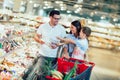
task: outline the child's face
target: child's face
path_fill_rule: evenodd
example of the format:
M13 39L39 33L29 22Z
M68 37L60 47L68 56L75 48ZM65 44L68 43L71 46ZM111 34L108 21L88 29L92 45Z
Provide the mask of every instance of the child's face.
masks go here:
M81 30L79 34L79 37L82 38L86 38L86 34L82 32L84 31Z

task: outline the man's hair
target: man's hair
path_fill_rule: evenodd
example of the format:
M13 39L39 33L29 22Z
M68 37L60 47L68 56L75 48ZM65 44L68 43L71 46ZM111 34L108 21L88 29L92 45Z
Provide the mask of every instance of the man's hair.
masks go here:
M88 27L82 27L82 31L85 35L86 34L87 37L89 37L91 33L91 29Z
M50 10L49 16L54 16L56 13L56 15L60 15L60 12L56 10L52 10L51 12Z

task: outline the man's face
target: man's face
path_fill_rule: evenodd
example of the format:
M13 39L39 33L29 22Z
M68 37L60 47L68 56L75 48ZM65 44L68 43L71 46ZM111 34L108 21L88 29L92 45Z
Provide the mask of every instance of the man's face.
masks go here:
M56 15L56 13L54 16L50 16L51 23L54 25L57 25L59 20L61 19L60 15Z

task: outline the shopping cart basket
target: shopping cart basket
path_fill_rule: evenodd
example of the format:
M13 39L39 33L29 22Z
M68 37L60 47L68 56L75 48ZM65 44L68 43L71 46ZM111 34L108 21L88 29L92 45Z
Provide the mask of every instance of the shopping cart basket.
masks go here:
M65 73L70 71L74 66L75 62L78 61L76 72L77 75L73 78L72 79L72 76L70 80L89 80L91 74L92 68L93 68L95 64L92 62L87 62L83 60L80 60L72 58L68 59L64 58L58 58L57 70L61 72L61 73ZM58 80L60 79L56 79L49 76L47 76L47 79L50 80Z

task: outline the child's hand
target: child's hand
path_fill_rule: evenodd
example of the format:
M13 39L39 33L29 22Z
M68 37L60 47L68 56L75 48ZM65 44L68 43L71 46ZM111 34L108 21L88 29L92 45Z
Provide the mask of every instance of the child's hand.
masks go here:
M75 47L73 53L73 54L78 55L80 54L80 49L77 47Z
M71 57L67 54L69 53L65 53L61 56L64 57L68 59Z

